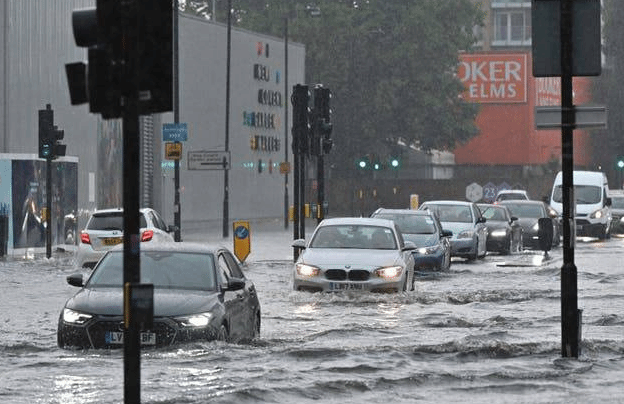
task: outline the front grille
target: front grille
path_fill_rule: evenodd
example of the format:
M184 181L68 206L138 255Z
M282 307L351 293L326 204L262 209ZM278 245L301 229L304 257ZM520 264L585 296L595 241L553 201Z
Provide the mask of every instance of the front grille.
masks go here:
M92 345L96 348L112 346L106 343L106 333L110 331L123 331L123 321L98 321L88 327L87 331ZM172 344L176 336L176 330L163 321L154 320L153 326L150 331L156 333L156 346L167 346ZM123 345L111 345L120 347Z
M367 281L370 277L370 272L366 270L352 270L348 271L339 269L332 269L325 272L325 276L328 280L339 281L351 280L352 281Z

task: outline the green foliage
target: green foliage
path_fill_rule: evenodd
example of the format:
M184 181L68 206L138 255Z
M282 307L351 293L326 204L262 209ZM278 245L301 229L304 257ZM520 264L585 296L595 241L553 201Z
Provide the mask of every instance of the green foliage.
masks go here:
M459 96L465 88L455 76L460 51L469 51L474 43L473 27L482 25L483 15L479 7L469 0L371 0L363 1L343 0L320 0L313 3L295 0L231 0L237 15L236 23L243 28L283 38L287 17L289 39L306 45L306 82L311 85L321 83L332 91L332 111L334 148L329 157L333 162L345 162L345 157L361 155L373 151L379 152L390 143L388 139L402 139L427 151L433 149L451 150L459 143L464 143L478 133L474 123L479 106L464 102Z

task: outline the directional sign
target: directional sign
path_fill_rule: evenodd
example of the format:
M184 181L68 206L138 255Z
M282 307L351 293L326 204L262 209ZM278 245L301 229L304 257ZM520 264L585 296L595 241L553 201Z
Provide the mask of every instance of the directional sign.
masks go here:
M574 128L600 128L605 129L607 126L607 111L605 106L576 106L573 107L575 118ZM535 123L537 129L554 129L562 127L562 106L539 106L535 108Z
M238 259L242 262L246 259L250 252L250 226L249 221L235 221L233 224L233 231L234 253Z
M230 169L230 152L222 151L188 151L188 170L217 170Z
M163 141L169 141L173 142L186 141L188 140L188 134L187 123L164 123L162 128L163 136Z

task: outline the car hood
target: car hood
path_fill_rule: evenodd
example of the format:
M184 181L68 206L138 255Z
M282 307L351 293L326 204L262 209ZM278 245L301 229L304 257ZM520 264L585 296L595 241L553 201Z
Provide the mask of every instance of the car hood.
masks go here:
M402 262L402 258L396 250L390 250L386 251L382 250L350 249L308 248L300 257L299 261L308 264L325 268L329 267L333 268L349 266L367 269L374 269L385 266L395 265Z
M502 229L506 229L510 226L509 225L506 221L494 221L488 220L485 225L489 230Z
M442 227L446 230L450 230L453 234L453 238L454 238L463 231L470 230L474 232L475 228L474 224L470 223L460 222L442 222Z
M520 218L519 217L518 222L523 229L531 229L538 221L538 219L536 218Z
M218 293L209 291L199 291L156 289L154 291L154 317L183 315L203 312L208 311L218 302ZM65 307L75 310L92 314L121 316L123 313L123 292L121 288L110 288L85 288L78 292L75 296L68 300Z
M409 234L403 233L404 240L413 242L417 247L425 247L435 245L439 242L439 238L437 234Z

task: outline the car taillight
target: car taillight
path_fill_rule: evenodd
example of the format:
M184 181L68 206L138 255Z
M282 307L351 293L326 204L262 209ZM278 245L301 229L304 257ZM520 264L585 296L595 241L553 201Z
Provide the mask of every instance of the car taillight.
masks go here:
M141 242L149 241L152 240L154 232L152 231L154 230L146 230L142 233L141 238Z
M89 234L87 233L81 233L80 238L81 242L85 244L91 244Z

